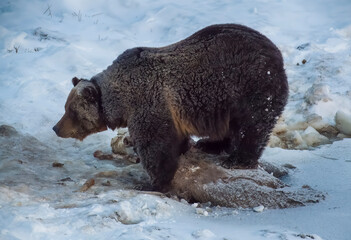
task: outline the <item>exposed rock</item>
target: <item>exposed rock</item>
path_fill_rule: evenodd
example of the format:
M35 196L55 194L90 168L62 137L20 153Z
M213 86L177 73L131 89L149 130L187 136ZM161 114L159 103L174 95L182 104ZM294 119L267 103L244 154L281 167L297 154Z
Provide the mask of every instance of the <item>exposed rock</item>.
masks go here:
M63 163L57 162L53 162L52 165L52 167L59 168L61 168L65 165Z
M95 180L92 178L90 179L88 179L83 185L80 189L79 191L81 192L85 192L86 191L90 188L95 184Z
M0 136L7 137L13 136L18 134L17 130L13 127L8 125L1 125L0 128Z
M325 136L331 140L331 141L335 139L339 133L339 130L335 127L331 125L325 125L325 127L319 128L315 128L318 132L324 136Z
M96 151L95 151L93 155L94 155L94 157L99 159L100 160L112 160L114 158L112 154L104 154L102 151L98 150Z

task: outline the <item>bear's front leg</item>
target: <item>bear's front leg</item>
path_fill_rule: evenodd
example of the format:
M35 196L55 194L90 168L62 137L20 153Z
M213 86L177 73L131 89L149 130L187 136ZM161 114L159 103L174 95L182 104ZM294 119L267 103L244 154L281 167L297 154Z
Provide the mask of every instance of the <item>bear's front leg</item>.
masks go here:
M138 144L137 148L137 152L141 160L142 165L147 172L150 178L153 190L163 192L168 192L170 185L178 166L177 162L178 160L176 155L172 153L172 146L160 146L161 142L153 142L155 143L143 144Z
M136 151L140 158L142 165L147 172L150 178L153 190L163 192L168 192L170 185L178 166L178 158L181 152L183 141L180 141L173 123L170 119L163 119L159 116L154 118L151 115L145 118L135 118L129 126L130 135L135 145Z

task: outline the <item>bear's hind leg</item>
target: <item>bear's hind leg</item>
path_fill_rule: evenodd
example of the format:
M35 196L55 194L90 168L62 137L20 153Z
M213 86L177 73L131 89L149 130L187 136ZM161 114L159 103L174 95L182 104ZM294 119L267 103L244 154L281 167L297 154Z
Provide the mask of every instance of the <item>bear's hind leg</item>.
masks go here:
M247 169L256 168L258 165L258 160L261 155L268 140L269 134L268 130L261 131L257 131L255 127L253 127L250 129L242 130L237 138L232 139L232 151L229 156L227 160L222 163L222 166L226 168L232 168Z
M272 94L268 97L262 96L258 94L253 94L250 98L243 102L240 118L234 119L230 122L231 149L229 158L221 164L224 168L256 168L258 165L258 161L269 139L270 134L273 129L278 117L279 117L283 110L286 103L287 90L277 95Z
M269 136L276 122L273 116L265 115L267 116L261 117L254 115L249 115L249 117L237 120L233 120L230 124L230 130L231 138L230 151L228 152L230 155L227 160L222 163L222 166L226 168L234 168L245 169L256 168L258 165L258 161L269 139ZM257 121L253 120L257 119Z

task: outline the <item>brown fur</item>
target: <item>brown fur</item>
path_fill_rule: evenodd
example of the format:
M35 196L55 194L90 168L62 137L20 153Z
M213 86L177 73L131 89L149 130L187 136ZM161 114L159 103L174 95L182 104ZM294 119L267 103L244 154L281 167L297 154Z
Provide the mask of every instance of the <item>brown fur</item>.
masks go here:
M80 129L77 134L68 134L63 136L82 138L91 133L101 130L105 124L112 129L128 126L131 138L143 165L147 171L155 188L164 191L172 179L177 168L177 162L179 155L187 150L189 135L195 135L209 138L199 142L198 147L204 150L227 151L231 156L223 163L223 167L255 168L277 118L282 112L287 101L288 87L281 54L277 47L268 39L256 31L241 25L226 24L210 26L177 43L161 48L152 48L140 47L127 50L116 59L111 66L88 81L74 79L73 99L67 102L68 108L65 112L70 119L72 112L78 116L71 125ZM90 106L86 104L89 95L76 96L87 87L94 94ZM62 129L62 125L55 128L60 137ZM77 102L86 106L72 108ZM69 125L69 132L74 132ZM91 117L87 114L91 110ZM85 117L79 117L82 113Z

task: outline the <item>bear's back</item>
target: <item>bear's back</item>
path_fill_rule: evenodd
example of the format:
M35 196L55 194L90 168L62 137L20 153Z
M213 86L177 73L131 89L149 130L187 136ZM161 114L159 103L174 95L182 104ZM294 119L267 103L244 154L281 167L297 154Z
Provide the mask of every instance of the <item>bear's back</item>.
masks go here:
M192 99L192 105L195 109L199 105L207 105L206 109L212 108L217 108L239 99L239 95L255 94L255 91L261 91L261 89L273 87L275 85L286 84L286 78L281 54L277 47L267 38L258 32L254 30L244 26L233 24L226 24L222 25L215 25L207 27L195 33L189 37L177 43L161 48L155 48L145 49L141 51L140 55L145 61L154 63L153 69L158 73L159 81L163 81L163 86L179 98L177 102L181 101L186 95L188 100Z
M147 62L153 69L159 73L160 81L165 81L167 85L177 87L180 85L202 89L201 85L205 85L212 91L220 90L222 92L223 88L233 91L237 91L241 92L247 90L240 88L246 86L240 81L258 81L258 76L267 73L267 69L275 69L275 72L280 74L284 72L283 61L281 54L277 47L267 38L258 32L245 26L233 24L225 24L221 25L213 25L205 28L195 33L189 37L177 43L161 48L139 48L132 50L138 54L141 62ZM271 83L260 80L260 85L271 84Z

